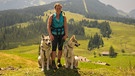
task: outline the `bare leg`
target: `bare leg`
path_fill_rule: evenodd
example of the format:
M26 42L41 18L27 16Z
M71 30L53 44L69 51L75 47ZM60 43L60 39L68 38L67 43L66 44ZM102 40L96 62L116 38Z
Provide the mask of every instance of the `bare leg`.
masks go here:
M56 61L55 60L56 54L56 51L52 51L52 60Z
M62 50L58 51L58 59L61 59L62 54Z

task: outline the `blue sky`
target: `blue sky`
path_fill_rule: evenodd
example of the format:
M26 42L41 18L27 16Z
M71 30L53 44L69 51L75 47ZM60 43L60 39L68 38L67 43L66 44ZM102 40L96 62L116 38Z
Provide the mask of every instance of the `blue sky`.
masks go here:
M128 13L129 12L134 9L135 9L135 0L98 0L101 1L103 3L112 5L114 7L119 10L121 10Z

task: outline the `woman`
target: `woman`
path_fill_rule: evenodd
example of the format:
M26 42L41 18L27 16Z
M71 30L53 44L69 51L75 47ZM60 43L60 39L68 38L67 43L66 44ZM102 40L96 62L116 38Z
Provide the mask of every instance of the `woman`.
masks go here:
M51 39L52 43L52 65L53 69L57 69L56 65L55 62L56 52L57 46L59 51L58 52L58 58L57 63L58 65L57 66L60 67L62 66L61 61L62 52L63 44L66 39L68 36L68 34L67 21L65 16L63 16L62 11L62 5L59 3L57 3L54 5L55 13L49 16L47 27L50 39Z

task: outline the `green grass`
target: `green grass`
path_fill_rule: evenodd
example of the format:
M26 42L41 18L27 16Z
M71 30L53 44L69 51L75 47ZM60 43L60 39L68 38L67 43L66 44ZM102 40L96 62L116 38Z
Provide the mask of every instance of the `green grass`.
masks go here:
M30 46L21 46L17 48L9 50L1 50L0 53L0 67L4 67L13 66L16 68L20 67L20 66L22 67L18 69L20 70L9 70L1 71L0 75L1 74L3 74L3 76L38 76L44 76L42 75L49 76L47 75L54 76L122 76L127 74L128 75L135 75L135 69L134 71L135 63L134 56L130 55L125 55L125 56L122 54L119 55L115 58L105 57L101 57L97 56L96 58L93 57L93 53L85 49L87 48L83 46L85 45L81 45L81 46L77 48L76 46L75 50L75 54L80 56L84 56L88 58L91 62L79 62L79 69L73 69L73 70L62 68L58 69L55 73L53 70L43 72L42 73L38 67L37 61L38 51L38 45L32 45ZM101 65L97 64L93 64L92 62L97 62L98 61L106 62L110 64L110 66ZM78 41L82 44L83 43L85 43L85 41L83 40ZM62 64L64 64L64 59L62 56Z
M135 47L135 32L134 34L135 30L135 27L132 25L125 24L116 22L109 22L110 24L110 26L112 30L111 38L107 39L109 38L103 38L105 46L106 47L104 47L99 50L103 51L108 51L110 46L113 46L116 52L121 52L122 48L123 50L124 48L125 52L130 53L135 52L134 45ZM85 32L86 36L93 36L96 32L99 33L99 29L93 28L95 29L91 28L85 28ZM103 20L98 21L101 22L103 22ZM94 50L97 51L98 51L98 50Z
M64 11L65 13L66 19L67 17L67 23L70 19L74 19L74 21L77 21L75 22L80 21L84 18L85 18L83 15L75 13L72 13L68 11ZM45 16L47 15L45 14L50 15L50 12L54 13L54 10L49 10L44 12L44 16L42 17L45 22L46 20L48 17L49 16ZM87 19L87 18L86 17L86 19Z
M87 37L94 36L95 33L100 33L100 30L97 28L89 28L85 27L85 36Z
M84 76L135 76L135 55L132 55L132 52L135 52L135 47L134 49L135 43L135 28L133 25L129 25L121 23L113 22L109 22L112 30L113 32L111 36L111 38L107 39L108 38L103 38L104 42L104 47L102 47L99 49L95 49L91 51L89 51L88 52L87 47L89 40L81 40L77 41L81 44L79 47L75 47L74 51L75 55L83 56L88 58L91 62L80 62L79 63L79 67L80 68L71 70L72 69L65 69L64 67L59 69L55 72L52 70L41 72L40 68L38 68L37 58L38 56L38 49L39 45L20 46L16 48L7 50L0 50L0 68L5 68L9 66L12 66L19 69L17 70L0 70L0 76L42 76ZM105 57L101 56L101 57L97 55L103 51L109 51L109 49L111 45L113 46L116 52L118 52L118 56L115 58L111 58L107 56ZM89 28L85 27L85 32L86 36L93 36L96 32L99 33L99 29L95 28ZM76 14L73 16L75 17L71 16L75 13L72 13L66 12L66 15L68 15L68 20L72 18L75 18L75 22L84 18L82 15ZM93 62L99 62L97 61L105 62L109 64L111 65L109 66L96 64L92 63ZM122 48L123 49L125 50L125 54L121 53ZM96 58L94 58L93 52L96 52ZM64 59L62 56L62 64L64 64ZM104 21L102 20L98 21L100 22ZM42 18L46 18L45 16Z
M33 60L37 60L38 52L38 47L40 46L36 45L32 45L30 46L20 46L17 48L12 49L8 50L4 50L5 53L17 55L25 58Z

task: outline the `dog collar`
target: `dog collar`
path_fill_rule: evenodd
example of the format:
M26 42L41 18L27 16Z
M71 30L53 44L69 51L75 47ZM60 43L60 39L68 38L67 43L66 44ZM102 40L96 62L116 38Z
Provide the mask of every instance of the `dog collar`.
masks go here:
M72 47L71 47L68 43L68 47L70 48L74 48Z
M43 51L44 50L46 50L44 49L48 50L52 47L47 46L49 47L47 47L49 49L46 49L46 47L43 46L41 46Z

